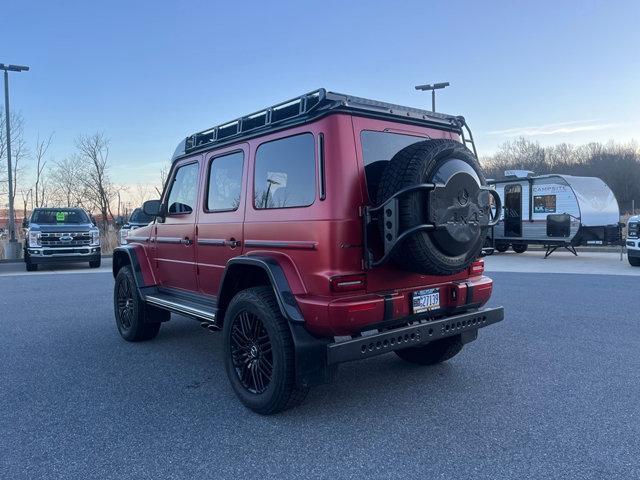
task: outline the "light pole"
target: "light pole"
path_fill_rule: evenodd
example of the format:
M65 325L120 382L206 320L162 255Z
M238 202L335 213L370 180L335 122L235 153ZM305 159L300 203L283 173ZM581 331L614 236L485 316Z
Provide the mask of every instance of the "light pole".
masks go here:
M415 86L415 90L427 91L431 90L432 94L432 112L435 112L435 91L438 89L443 89L451 85L449 82L441 82L443 83L438 83L422 85Z
M9 82L8 71L17 72L28 71L30 67L17 65L7 65L0 62L0 70L4 70L5 113L7 152L7 162L9 205L9 217L8 221L9 235L9 241L8 246L5 250L5 257L10 259L19 257L19 249L15 234L15 221L13 195L13 182L11 156L10 122L9 93Z

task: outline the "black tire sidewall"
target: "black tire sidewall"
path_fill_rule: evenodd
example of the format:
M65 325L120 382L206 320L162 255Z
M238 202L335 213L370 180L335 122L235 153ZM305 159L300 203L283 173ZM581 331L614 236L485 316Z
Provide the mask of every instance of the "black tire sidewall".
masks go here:
M127 265L120 269L116 277L114 287L114 313L117 327L122 338L128 341L139 341L145 326L144 321L144 304L137 293L137 289L131 268ZM133 300L132 304L133 308L133 314L130 329L123 326L118 314L118 288L121 282L128 282L133 295L132 296Z
M455 256L444 254L433 241L428 233L424 231L415 234L405 240L402 245L397 247L393 255L394 262L403 269L423 274L449 275L463 271L480 255L485 237L485 233L481 230L476 241L463 254ZM400 155L405 151L410 157L406 164L415 166L414 162L421 162L419 170L413 179L406 177L396 190L420 183L429 183L432 177L443 164L452 159L460 160L468 164L475 172L480 180L482 186L486 185L486 181L478 163L472 152L460 143L454 140L436 139L417 143L406 147L395 155ZM400 230L403 231L414 226L428 222L427 192L417 192L400 198ZM383 175L378 194L379 204L394 193L383 186L387 178L398 173L393 157Z
M271 413L275 404L286 394L285 389L290 388L287 369L285 351L285 342L291 342L290 338L285 338L279 326L279 321L285 321L280 312L276 311L263 301L259 296L255 295L252 288L239 293L233 298L225 315L225 320L223 328L225 369L233 390L245 406L258 413ZM242 384L235 370L231 354L231 333L233 322L237 315L244 311L256 315L261 321L269 336L271 344L273 359L273 374L266 391L260 394L249 392Z

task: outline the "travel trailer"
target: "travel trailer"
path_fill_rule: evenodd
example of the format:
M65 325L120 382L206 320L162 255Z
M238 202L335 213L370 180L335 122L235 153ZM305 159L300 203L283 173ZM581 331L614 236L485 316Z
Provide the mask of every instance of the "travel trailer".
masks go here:
M562 246L577 255L574 247L584 245L622 245L622 228L617 200L609 187L600 178L554 174L534 176L533 172L522 170L506 170L504 179L488 180L488 184L494 187L502 201L503 210L500 222L491 231L486 243L500 253L512 248L516 253L524 253L531 243L546 246L545 258Z

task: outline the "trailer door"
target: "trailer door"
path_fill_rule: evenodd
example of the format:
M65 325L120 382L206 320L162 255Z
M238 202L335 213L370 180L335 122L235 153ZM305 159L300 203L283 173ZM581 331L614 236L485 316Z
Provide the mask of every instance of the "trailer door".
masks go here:
M508 238L513 237L522 237L522 186L519 184L510 184L504 186L504 236Z

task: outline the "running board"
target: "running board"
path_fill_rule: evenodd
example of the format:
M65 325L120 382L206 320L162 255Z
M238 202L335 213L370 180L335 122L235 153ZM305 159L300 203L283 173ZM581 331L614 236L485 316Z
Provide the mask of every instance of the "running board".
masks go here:
M145 301L150 304L178 313L194 317L198 319L204 320L215 323L216 319L216 309L205 309L206 307L191 301L184 301L173 296L158 293L145 296Z

